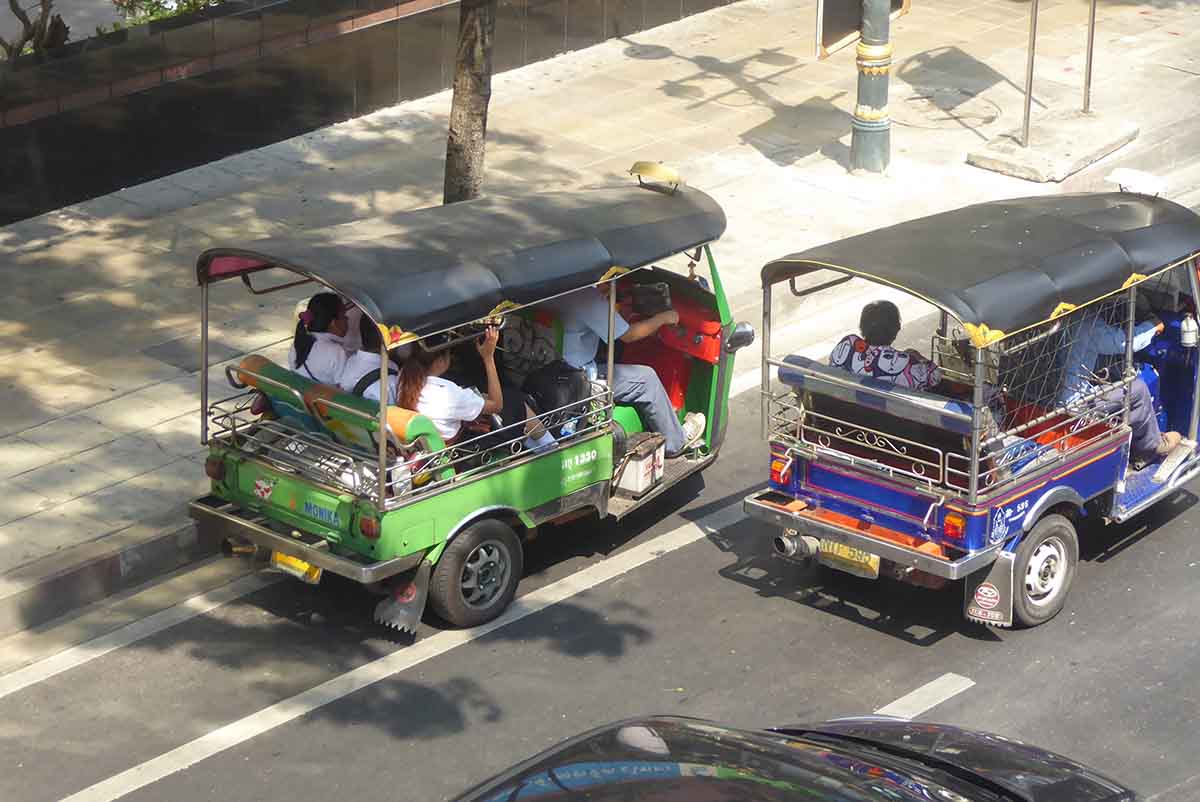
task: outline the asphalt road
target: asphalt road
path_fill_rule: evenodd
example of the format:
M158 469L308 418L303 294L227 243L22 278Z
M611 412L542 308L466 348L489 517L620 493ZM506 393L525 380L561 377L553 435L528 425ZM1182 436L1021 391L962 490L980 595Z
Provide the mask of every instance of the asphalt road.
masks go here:
M1032 632L992 630L960 619L961 590L935 592L826 574L774 560L763 529L738 513L742 496L760 484L765 470L753 392L737 398L726 448L712 469L621 526L594 523L545 530L529 548L523 600L541 598L566 576L594 586L476 639L425 627L414 644L370 623L373 600L347 583L327 581L315 589L288 579L0 698L0 800L109 799L130 788L129 800L288 799L431 800L444 799L516 761L595 724L642 713L698 715L746 726L783 724L873 711L950 672L975 683L920 717L982 728L1047 746L1101 768L1158 802L1200 798L1194 755L1200 747L1194 608L1200 600L1200 544L1195 537L1196 497L1184 492L1128 526L1087 528L1082 535L1084 559L1065 613ZM726 523L693 541L595 585L595 573L716 519Z

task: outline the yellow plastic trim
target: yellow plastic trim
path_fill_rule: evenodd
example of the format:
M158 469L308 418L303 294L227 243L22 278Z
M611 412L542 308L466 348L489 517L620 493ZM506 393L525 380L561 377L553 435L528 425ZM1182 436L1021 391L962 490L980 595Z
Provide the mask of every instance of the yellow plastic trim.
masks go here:
M618 266L612 266L596 283L598 284L613 280L631 271L627 268Z
M638 177L640 183L644 179L669 184L676 186L684 184L684 180L676 170L660 162L646 161L638 161L630 168L629 173Z
M1133 273L1126 280L1122 285L1120 289L1127 289L1134 285L1146 280L1149 277L1141 274Z
M521 305L508 300L504 300L489 312L488 317L490 318L499 317L514 310L521 308Z
M1050 319L1052 320L1073 311L1077 308L1076 305L1066 302L1060 302L1051 313Z
M962 324L968 335L972 344L978 348L985 348L1003 339L1007 336L1005 332L989 328L986 324L973 324L964 322Z
M405 331L397 326L390 327L378 323L378 327L388 348L392 348L421 339L417 334Z

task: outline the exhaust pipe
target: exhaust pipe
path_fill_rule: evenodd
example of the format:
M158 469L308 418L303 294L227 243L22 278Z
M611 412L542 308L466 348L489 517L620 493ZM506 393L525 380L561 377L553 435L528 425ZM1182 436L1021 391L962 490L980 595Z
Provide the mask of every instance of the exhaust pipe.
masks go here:
M800 536L796 530L785 530L780 534L774 537L772 541L773 548L778 555L791 559L805 559L816 555L819 548L819 540L810 536Z

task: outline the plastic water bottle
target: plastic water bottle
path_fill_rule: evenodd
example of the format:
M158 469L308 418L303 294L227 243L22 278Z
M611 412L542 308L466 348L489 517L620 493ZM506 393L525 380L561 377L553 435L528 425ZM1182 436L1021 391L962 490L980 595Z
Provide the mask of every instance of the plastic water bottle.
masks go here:
M1180 343L1183 348L1196 348L1200 337L1200 325L1198 325L1196 319L1189 313L1182 319L1180 327Z

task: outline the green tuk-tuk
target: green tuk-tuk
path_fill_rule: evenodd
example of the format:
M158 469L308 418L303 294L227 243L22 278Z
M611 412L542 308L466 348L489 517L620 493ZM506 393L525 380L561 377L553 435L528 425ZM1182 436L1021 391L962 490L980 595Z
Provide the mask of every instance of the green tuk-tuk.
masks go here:
M751 327L733 322L709 244L725 231L725 213L708 195L686 186L662 165L639 163L637 185L469 201L203 252L196 265L202 300L201 439L211 449L205 465L212 492L189 505L202 535L269 557L271 566L314 584L326 570L387 595L376 608L376 621L413 631L428 599L439 617L454 626L475 626L497 617L511 603L523 571L522 543L538 526L596 513L618 519L715 460L726 431L729 387L735 351L754 340ZM488 326L501 328L501 372L511 384L560 354L563 326L555 311L570 293L608 285L607 376L614 376L613 325L622 299L633 298L632 321L654 297L668 297L680 321L625 349L619 360L653 367L681 418L690 411L706 415L705 431L679 458L665 460L636 408L615 403L606 382L589 374L581 383L589 390L561 408L536 410L541 423L557 437L551 448L527 449L520 428L495 424L448 445L428 417L315 382L260 355L250 355L224 369L234 394L216 401L210 396L208 330L210 286L236 278L257 295L309 283L347 298L384 334L378 356L381 386L385 386L397 352L435 342L444 349L471 345ZM294 274L265 287L262 273Z

